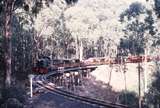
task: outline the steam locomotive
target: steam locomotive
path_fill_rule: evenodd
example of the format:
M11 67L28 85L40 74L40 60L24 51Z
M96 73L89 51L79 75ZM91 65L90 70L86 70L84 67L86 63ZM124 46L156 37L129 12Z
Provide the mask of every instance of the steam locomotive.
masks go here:
M48 57L45 57L38 59L36 63L36 66L32 68L32 71L36 74L45 74L52 71L56 71L61 67L63 67L65 69L69 68L78 67L82 66L82 64L79 59L72 59L74 60L66 59L56 59L52 60Z

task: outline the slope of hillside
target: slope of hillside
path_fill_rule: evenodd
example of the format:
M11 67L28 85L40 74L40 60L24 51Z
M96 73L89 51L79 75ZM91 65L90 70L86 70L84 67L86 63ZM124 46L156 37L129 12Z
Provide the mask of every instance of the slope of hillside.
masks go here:
M133 91L138 93L138 70L137 68L138 64L133 63L130 63L126 64L126 72L124 75L124 71L123 69L124 67L120 65L114 65L111 67L107 65L108 66L101 66L96 69L96 70L91 73L91 76L96 77L94 78L98 81L101 81L107 84L108 82L113 88L113 90L118 91L126 90L125 89L125 82L126 84L126 89L130 91ZM151 62L147 64L147 75L148 87L149 85L155 68L155 64ZM143 69L142 68L141 75L141 79L142 93L144 89L144 64L141 65ZM111 78L110 76L111 74Z
M37 31L41 31L41 29L44 29L41 34L44 35L49 35L53 32L54 25L50 23L54 23L55 19L58 19L65 8L64 14L65 20L67 27L71 32L73 36L78 36L78 37L95 39L100 36L103 36L109 38L116 41L117 43L119 40L119 38L123 36L122 31L121 33L122 25L118 22L120 13L124 11L131 3L136 2L140 2L144 4L146 3L146 0L97 0L79 0L77 4L71 7L67 7L63 1L64 0L55 0L55 3L49 8L45 7L43 11L38 15L35 25Z

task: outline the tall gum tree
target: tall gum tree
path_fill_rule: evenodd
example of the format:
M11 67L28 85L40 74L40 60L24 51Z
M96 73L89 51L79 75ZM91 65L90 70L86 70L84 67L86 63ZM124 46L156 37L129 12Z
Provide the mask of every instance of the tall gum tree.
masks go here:
M31 8L29 7L30 5L26 3L26 0L0 0L0 12L4 12L4 29L3 33L4 39L4 55L5 59L4 57L5 65L5 79L4 83L5 87L10 87L11 83L11 74L12 72L11 65L12 45L11 41L12 35L12 26L11 28L12 20L13 13L16 9L20 8L24 9L26 11L30 11L34 14L36 15L41 9L42 7L43 9L43 4L47 5L48 7L50 3L54 2L54 0L33 0L35 1L29 0L34 3L33 4L31 7ZM67 4L67 5L71 5L77 2L79 0L65 0ZM32 9L30 10L28 9Z
M5 86L8 87L11 85L11 51L12 53L11 48L11 38L12 34L11 29L11 24L12 14L13 6L15 1L13 0L5 0L4 3L5 7L4 8L4 18L5 22L4 31L4 39L5 43L4 48L5 50L4 51L5 59L4 57L5 61L5 75L6 73L5 78Z

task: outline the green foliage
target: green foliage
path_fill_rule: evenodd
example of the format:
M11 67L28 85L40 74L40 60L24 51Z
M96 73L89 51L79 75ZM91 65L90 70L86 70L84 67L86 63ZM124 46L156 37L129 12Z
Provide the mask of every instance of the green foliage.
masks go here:
M4 60L4 50L3 45L4 39L2 33L3 24L2 20L2 16L0 13L0 84L2 79L3 81L4 73L4 67L5 69Z
M123 12L120 14L120 22L122 22L126 19L124 18L127 17L127 20L131 20L131 19L136 17L145 12L145 8L142 4L138 2L135 2L131 4L128 9L127 9Z
M144 7L141 3L137 2L135 2L130 5L128 9L127 9L123 12L122 13L120 16L120 22L124 23L125 22L127 23L126 26L123 30L124 34L125 34L125 38L121 40L120 44L120 48L124 49L128 49L130 53L134 55L138 55L142 53L144 53L144 49L145 43L144 39L145 25L144 23L139 21L139 19L137 19L137 15L138 16L141 14L145 12L145 8ZM125 20L125 17L127 17L127 20Z
M83 54L84 58L88 58L93 56L93 50L92 52L93 48L92 45L90 44L92 43L90 43L88 38L82 38L83 48Z
M36 16L43 7L43 4L42 0L36 0L32 8L32 13Z
M36 16L40 11L43 7L44 6L42 5L50 6L48 5L54 1L54 0L37 0L32 1L33 5L27 4L26 0L17 0L13 1L15 0L11 1L14 3L13 9L12 10L14 11L19 8L24 9L26 11L31 11L33 15L35 15ZM6 1L5 0L1 0L0 3L0 13L3 12L4 12L4 7L6 6L4 6ZM43 4L43 1L46 3ZM31 9L31 10L28 9L32 8Z
M153 37L155 35L158 30L156 28L154 24L155 24L155 21L154 20L152 11L148 10L147 11L147 15L145 19L144 18L145 24L145 30L148 30L149 31L149 35L150 33Z
M1 108L23 108L23 104L19 102L16 98L9 98L5 103L1 105Z
M123 55L128 55L128 53L135 55L143 54L144 52L144 43L143 45L138 42L137 39L130 37L128 38L121 39L119 47L122 49L123 49ZM143 38L139 38L142 40L138 40L142 43L145 42L141 39Z
M9 88L5 88L1 89L1 94L2 98L1 96L2 99L1 104L6 103L4 102L11 98L14 98L18 100L19 102L24 103L25 103L25 101L26 97L25 99L26 94L25 90L23 88L19 87L13 87L13 86Z
M74 44L75 40L72 36L71 32L69 30L66 26L65 21L64 14L62 13L59 19L55 21L54 28L56 32L53 34L54 39L55 37L55 41L56 45L54 46L58 47L56 49L60 51L56 52L56 50L54 51L56 55L61 55L59 56L66 58L70 58L74 53L75 55L75 49L72 45L73 42Z
M24 30L24 25L22 24L28 24L28 26L33 26L31 25L29 25L29 21L25 20L26 16L25 15L19 19L19 21L16 22L15 18L14 20L14 15L17 15L17 12L16 14L12 14L18 9L24 9L25 11L29 11L26 13L30 14L31 19L39 13L43 7L45 5L50 6L48 5L54 1L52 0L31 0L29 3L28 0L0 0L0 13L1 15L5 14L2 12L6 12L5 15L7 16L2 16L2 21L1 21L1 17L0 19L0 24L4 25L8 24L7 27L9 29L6 29L6 36L3 38L10 37L12 38L11 42L9 41L8 43L6 40L6 44L5 46L7 47L5 51L9 55L10 55L6 60L12 60L12 62L10 63L6 62L2 63L5 64L7 68L5 69L7 73L5 74L9 73L13 73L11 74L7 74L9 75L4 78L8 77L8 79L10 79L5 81L6 85L10 86L12 78L12 75L15 75L15 72L18 76L17 78L25 79L23 78L25 77L27 72L31 72L32 58L33 54L34 55L31 51L35 48L33 44L33 31L32 27L30 29L26 30ZM12 25L17 24L17 23L20 24L15 27ZM72 4L72 3L76 1L74 0L70 2L67 2ZM22 14L26 12L23 11L19 13L18 14ZM11 43L12 47L8 47ZM1 22L4 22L6 24L3 24ZM11 66L12 64L12 69L10 68ZM2 31L4 32L4 28ZM5 17L7 17L9 18L5 18ZM31 21L32 23L34 22L32 21ZM11 33L8 32L13 32ZM7 4L7 8L6 6Z
M104 37L100 36L102 37L99 37L96 44L97 44L97 56L100 57L104 57L105 55L105 51L104 47L105 43Z
M15 9L16 8L23 6L25 4L25 0L15 0L14 7L15 5Z
M160 0L153 0L155 1L154 4L154 9L156 13L158 18L160 18Z
M154 37L155 39L153 42L152 46L154 47L160 45L160 33L159 33Z
M65 0L67 4L74 4L75 3L79 1L77 0Z
M88 40L85 40L84 43L85 44L84 49L85 55L84 53L85 57L85 58L96 57L96 54L95 51L96 53L95 48L96 45L94 41L89 42L91 41Z
M15 79L22 81L26 79L29 73L31 73L32 63L33 50L35 45L34 46L33 34L33 30L35 30L31 27L27 28L29 29L24 29L24 26L28 26L29 24L27 23L28 19L25 19L24 16L22 17L17 16L13 16L13 19L14 23L12 25L13 28L17 28L15 29L13 29L12 44L12 70L13 74L11 74L17 78Z
M13 87L13 86L9 88L4 88L0 90L0 107L3 108L23 108L23 104L25 103L26 97L25 99L26 94L24 90L25 89L23 89L20 87Z
M120 16L120 22L125 23L127 24L123 30L123 31L125 35L124 39L121 40L120 44L120 48L129 50L130 53L134 55L144 54L144 48L145 48L148 41L146 40L150 39L155 40L154 38L157 33L157 30L154 24L156 24L155 23L152 12L151 10L147 10L143 5L137 2L136 3L132 3L128 9L125 10L127 11L122 12L122 14ZM141 20L140 21L141 15L145 15L145 18ZM155 43L157 42L152 41ZM148 35L147 33L148 31ZM146 36L147 34L147 38ZM128 20L125 20L126 19Z
M36 17L37 13L39 13L43 7L43 5L45 5L49 7L51 2L52 3L55 1L53 0L36 0L34 3L33 7L32 8L32 12ZM71 5L76 3L78 0L63 0L68 4L66 5ZM43 4L43 1L45 1L45 4ZM25 7L25 8L29 9L27 8L28 6L26 8L26 4Z
M146 95L147 103L150 104L155 105L160 103L160 82L159 84L160 80L160 71L159 64L157 64L157 68L155 73L153 75L154 79L151 84L148 92Z
M35 16L40 12L44 5L48 6L49 7L51 2L52 3L55 1L53 0L36 0L32 1L33 5L32 6L29 4L27 4L26 0L14 0L11 2L15 2L14 3L13 11L19 8L21 8L25 10L26 11L31 11L34 16L35 14ZM4 0L0 0L0 13L3 12L4 12L4 6L6 1ZM77 0L64 0L67 4L68 5L74 4L79 1ZM28 9L32 8L31 9L31 10Z
M119 97L119 100L121 104L124 104L134 108L138 108L138 97L135 92L130 92L126 91L128 92L122 91Z
M144 33L145 27L144 23L142 23L137 20L135 21L134 21L128 24L125 29L124 31L125 35L126 35L124 39L122 39L120 43L120 47L124 49L128 49L131 54L136 55L143 54L144 52L145 42Z

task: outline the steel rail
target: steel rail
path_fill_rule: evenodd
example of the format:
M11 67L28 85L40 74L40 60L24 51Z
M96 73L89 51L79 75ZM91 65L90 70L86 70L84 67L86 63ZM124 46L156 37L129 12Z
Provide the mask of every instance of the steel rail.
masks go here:
M59 74L59 72L55 71L53 72L51 72L45 75L40 75L43 76L41 77L39 77L40 79L38 82L37 80L37 84L42 87L43 87L48 90L52 92L54 92L60 95L64 96L77 100L88 103L88 104L92 104L104 107L111 108L131 108L131 107L121 104L113 103L108 101L108 102L96 99L83 96L80 96L64 90L57 88L55 87L57 86L46 85L49 83L46 81L48 77L54 75ZM82 68L84 67L82 67L70 69L63 70L64 73L72 71L74 71L83 69L96 68L95 66L91 67L93 66L89 67L91 66L87 67ZM42 77L43 77L43 79L42 81ZM40 81L42 82L39 82Z
M77 95L67 91L59 89L55 87L49 85L46 85L47 83L43 82L42 83L38 82L37 84L52 92L56 93L63 96L71 98L77 100L88 103L88 104L95 105L107 108L130 108L130 107L120 104L111 103L95 99L87 97ZM46 86L44 86L45 84Z

